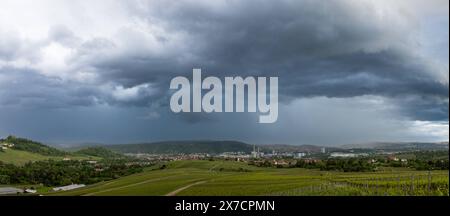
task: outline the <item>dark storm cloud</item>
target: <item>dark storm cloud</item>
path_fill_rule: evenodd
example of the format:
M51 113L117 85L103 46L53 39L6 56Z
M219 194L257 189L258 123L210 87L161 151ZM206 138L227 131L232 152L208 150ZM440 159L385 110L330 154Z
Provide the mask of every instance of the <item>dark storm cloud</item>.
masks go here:
M408 21L408 17L399 17L397 12L381 16L375 5L369 2L329 1L230 1L198 4L190 1L167 2L163 1L138 2L130 1L126 7L137 22L144 23L142 28L151 30L141 31L131 28L122 28L109 38L93 38L83 41L67 27L57 26L50 29L48 40L76 50L67 61L72 64L68 74L79 71L87 71L95 75L95 80L89 83L65 80L55 84L52 79L41 76L22 76L29 88L12 93L2 84L3 100L23 100L37 94L49 105L55 103L59 106L74 105L88 106L94 103L105 103L113 105L124 105L147 106L151 104L166 105L170 78L179 75L190 76L193 67L203 69L204 75L227 76L280 76L280 101L287 102L295 98L322 96L345 98L367 95L377 95L398 99L392 101L406 110L403 114L418 120L448 120L448 81L439 80L440 71L435 71L428 60L415 53L416 44L413 38L415 25ZM21 41L13 41L7 44L0 43L0 56L6 59L13 59L17 54L13 52ZM187 116L188 121L195 123L197 116ZM28 99L29 104L35 101ZM8 71L8 67L1 70Z
M72 107L83 107L92 106L100 104L107 104L117 106L151 106L155 96L147 91L143 88L138 88L135 94L137 99L127 99L123 100L118 92L122 90L109 86L105 86L104 89L88 84L81 84L77 82L65 81L58 78L51 78L37 73L31 69L18 69L8 67L0 69L0 102L1 106L10 107L18 106L18 107L34 109L34 107L47 108L55 108L66 109Z
M407 97L395 97L391 99L396 101L394 102L401 107L401 113L402 113L408 116L414 116L415 120L428 121L448 121L449 115L449 105L448 100L444 100L441 98L436 97L434 98L429 97L425 98L420 96L409 96Z
M18 106L26 108L32 108L36 106L40 107L55 108L66 108L70 106L90 106L95 104L94 100L94 96L99 94L98 90L91 86L81 86L78 84L71 84L56 78L51 78L41 75L30 70L20 70L8 67L0 69L0 77L7 77L7 80L0 80L1 87L0 90L0 102L2 106Z
M152 2L147 6L133 8L148 25L160 25L170 34L182 34L185 38L185 45L175 49L169 57L162 58L144 53L135 56L128 54L110 59L106 59L96 66L106 79L119 80L127 85L135 85L144 81L156 83L163 91L168 85L169 79L177 74L189 76L192 67L201 67L205 74L222 77L234 75L247 76L280 76L280 98L285 101L291 98L320 96L335 97L353 97L363 95L379 95L389 97L397 97L414 95L416 99L406 103L398 102L410 112L405 113L414 119L427 120L448 120L448 84L436 78L438 71L434 71L427 61L414 54L414 43L409 38L414 32L403 21L378 16L376 9L373 5L366 3L351 5L342 1L285 1L281 2L265 1L246 1L242 2L231 2L220 7L210 7L184 2L176 3ZM186 62L178 62L179 56L187 54L195 57ZM430 109L437 109L430 114Z

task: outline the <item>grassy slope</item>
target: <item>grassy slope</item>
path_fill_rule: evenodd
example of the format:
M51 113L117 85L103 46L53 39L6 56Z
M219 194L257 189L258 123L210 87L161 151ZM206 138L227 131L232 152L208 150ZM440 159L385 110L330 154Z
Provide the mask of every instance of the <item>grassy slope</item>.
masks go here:
M46 160L52 158L56 158L51 156L46 156L38 154L25 151L16 150L10 149L6 149L8 150L4 150L4 152L0 152L0 161L4 162L5 163L12 163L17 165L21 165L24 164L29 161L33 161Z
M5 163L11 163L17 165L22 165L28 162L33 161L47 160L50 159L57 160L61 160L65 157L59 156L47 156L35 153L30 152L11 149L6 149L8 150L4 150L4 152L0 152L0 161L4 162ZM74 160L86 160L91 159L96 160L100 158L96 157L92 157L86 156L79 155L75 156L68 156L68 158L70 158Z
M421 175L425 180L427 172L423 171L400 170L394 169L390 171L371 173L354 173L330 172L292 168L293 169L260 168L249 166L243 163L218 161L177 161L168 163L167 169L148 171L141 173L106 182L99 183L80 189L65 192L49 193L49 195L165 195L178 189L190 186L180 191L175 195L307 195L311 194L318 195L369 195L374 193L375 184L372 178L384 179L384 184L397 183L396 178L401 177L400 183L407 185L411 176L415 175L415 180L419 183ZM448 194L448 171L433 171L433 183L444 185ZM372 191L368 192L356 187L349 186L343 187L348 184L367 184ZM385 190L394 195L398 192ZM426 187L426 182L421 182L422 187ZM314 189L321 187L321 191L313 191ZM333 187L323 188L332 183ZM242 172L237 170L246 170L251 172Z
M57 149L32 140L27 139L13 136L9 136L5 139L0 140L0 142L5 143L9 143L14 144L14 145L13 149L18 150L30 152L43 155L50 156L62 156L66 155L66 152Z

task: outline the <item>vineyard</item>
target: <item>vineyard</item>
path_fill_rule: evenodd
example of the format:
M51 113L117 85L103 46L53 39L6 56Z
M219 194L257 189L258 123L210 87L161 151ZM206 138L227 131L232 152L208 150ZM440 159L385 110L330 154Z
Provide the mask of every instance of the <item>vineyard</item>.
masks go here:
M385 176L375 175L360 177L332 178L331 176L326 182L314 185L307 186L285 191L274 193L269 195L282 196L315 195L344 195L367 196L449 196L449 184L448 173L436 173L428 172L427 174L395 175Z
M402 168L391 168L387 170L372 172L355 172L321 171L316 169L292 168L268 168L251 166L245 163L228 161L174 161L166 164L164 169L153 169L114 180L97 183L82 189L58 193L51 193L47 195L143 195L200 196L204 195L217 196L242 196L246 195L261 196L271 195L276 196L449 196L449 175L448 170L420 171Z

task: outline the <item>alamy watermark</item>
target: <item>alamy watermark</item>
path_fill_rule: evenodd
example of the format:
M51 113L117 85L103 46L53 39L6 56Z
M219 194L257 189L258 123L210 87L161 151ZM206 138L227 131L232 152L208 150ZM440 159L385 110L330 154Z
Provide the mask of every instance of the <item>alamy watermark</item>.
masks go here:
M171 80L170 89L178 90L172 96L170 100L170 108L174 113L185 112L204 112L208 113L215 112L245 112L245 87L247 87L247 112L258 112L262 114L259 117L259 123L273 123L277 121L278 115L278 77L269 77L270 92L268 95L266 85L267 81L266 77L250 77L243 78L239 76L233 77L225 77L224 90L222 82L219 78L212 76L207 77L202 81L201 69L193 69L193 76L192 87L188 78L181 76L176 77ZM209 90L204 95L201 90ZM191 97L192 99L192 110L191 107Z

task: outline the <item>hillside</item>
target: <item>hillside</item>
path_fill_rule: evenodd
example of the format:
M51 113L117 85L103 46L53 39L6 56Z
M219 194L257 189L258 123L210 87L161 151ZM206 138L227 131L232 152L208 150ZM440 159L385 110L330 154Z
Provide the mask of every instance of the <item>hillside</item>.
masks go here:
M448 142L433 143L419 142L377 142L379 143L357 144L352 144L340 146L343 148L365 148L378 150L395 151L405 151L428 150L448 150L449 146Z
M91 156L103 158L117 158L124 157L124 155L117 153L105 148L101 147L88 147L74 152L74 154L79 155Z
M316 153L321 152L322 148L322 146L310 145L297 145L277 144L268 144L266 145L260 145L262 151L268 152L272 152L273 150L277 152L305 152ZM339 148L331 147L326 147L327 151L333 151L340 150Z
M0 162L9 163L17 165L22 165L28 162L33 161L37 161L51 159L56 157L49 156L45 156L40 154L24 151L9 149L1 151L0 152Z
M57 149L52 147L50 147L41 143L23 138L19 138L14 136L9 136L5 139L0 139L0 143L10 144L12 146L9 148L16 150L24 151L38 154L46 156L63 156L67 154L66 152Z
M125 144L111 145L103 146L111 150L123 153L138 153L161 154L192 153L212 153L235 152L252 152L253 146L242 142L232 141L166 141L164 142L147 143L137 144Z
M0 162L4 163L8 163L18 165L22 165L28 162L47 160L62 160L65 158L73 160L86 160L99 159L103 158L112 157L121 154L114 153L107 149L101 150L95 148L82 151L79 153L71 153L67 152L42 144L38 142L23 138L20 138L12 136L8 136L8 137L4 139L0 139L0 146L2 147L0 151Z

